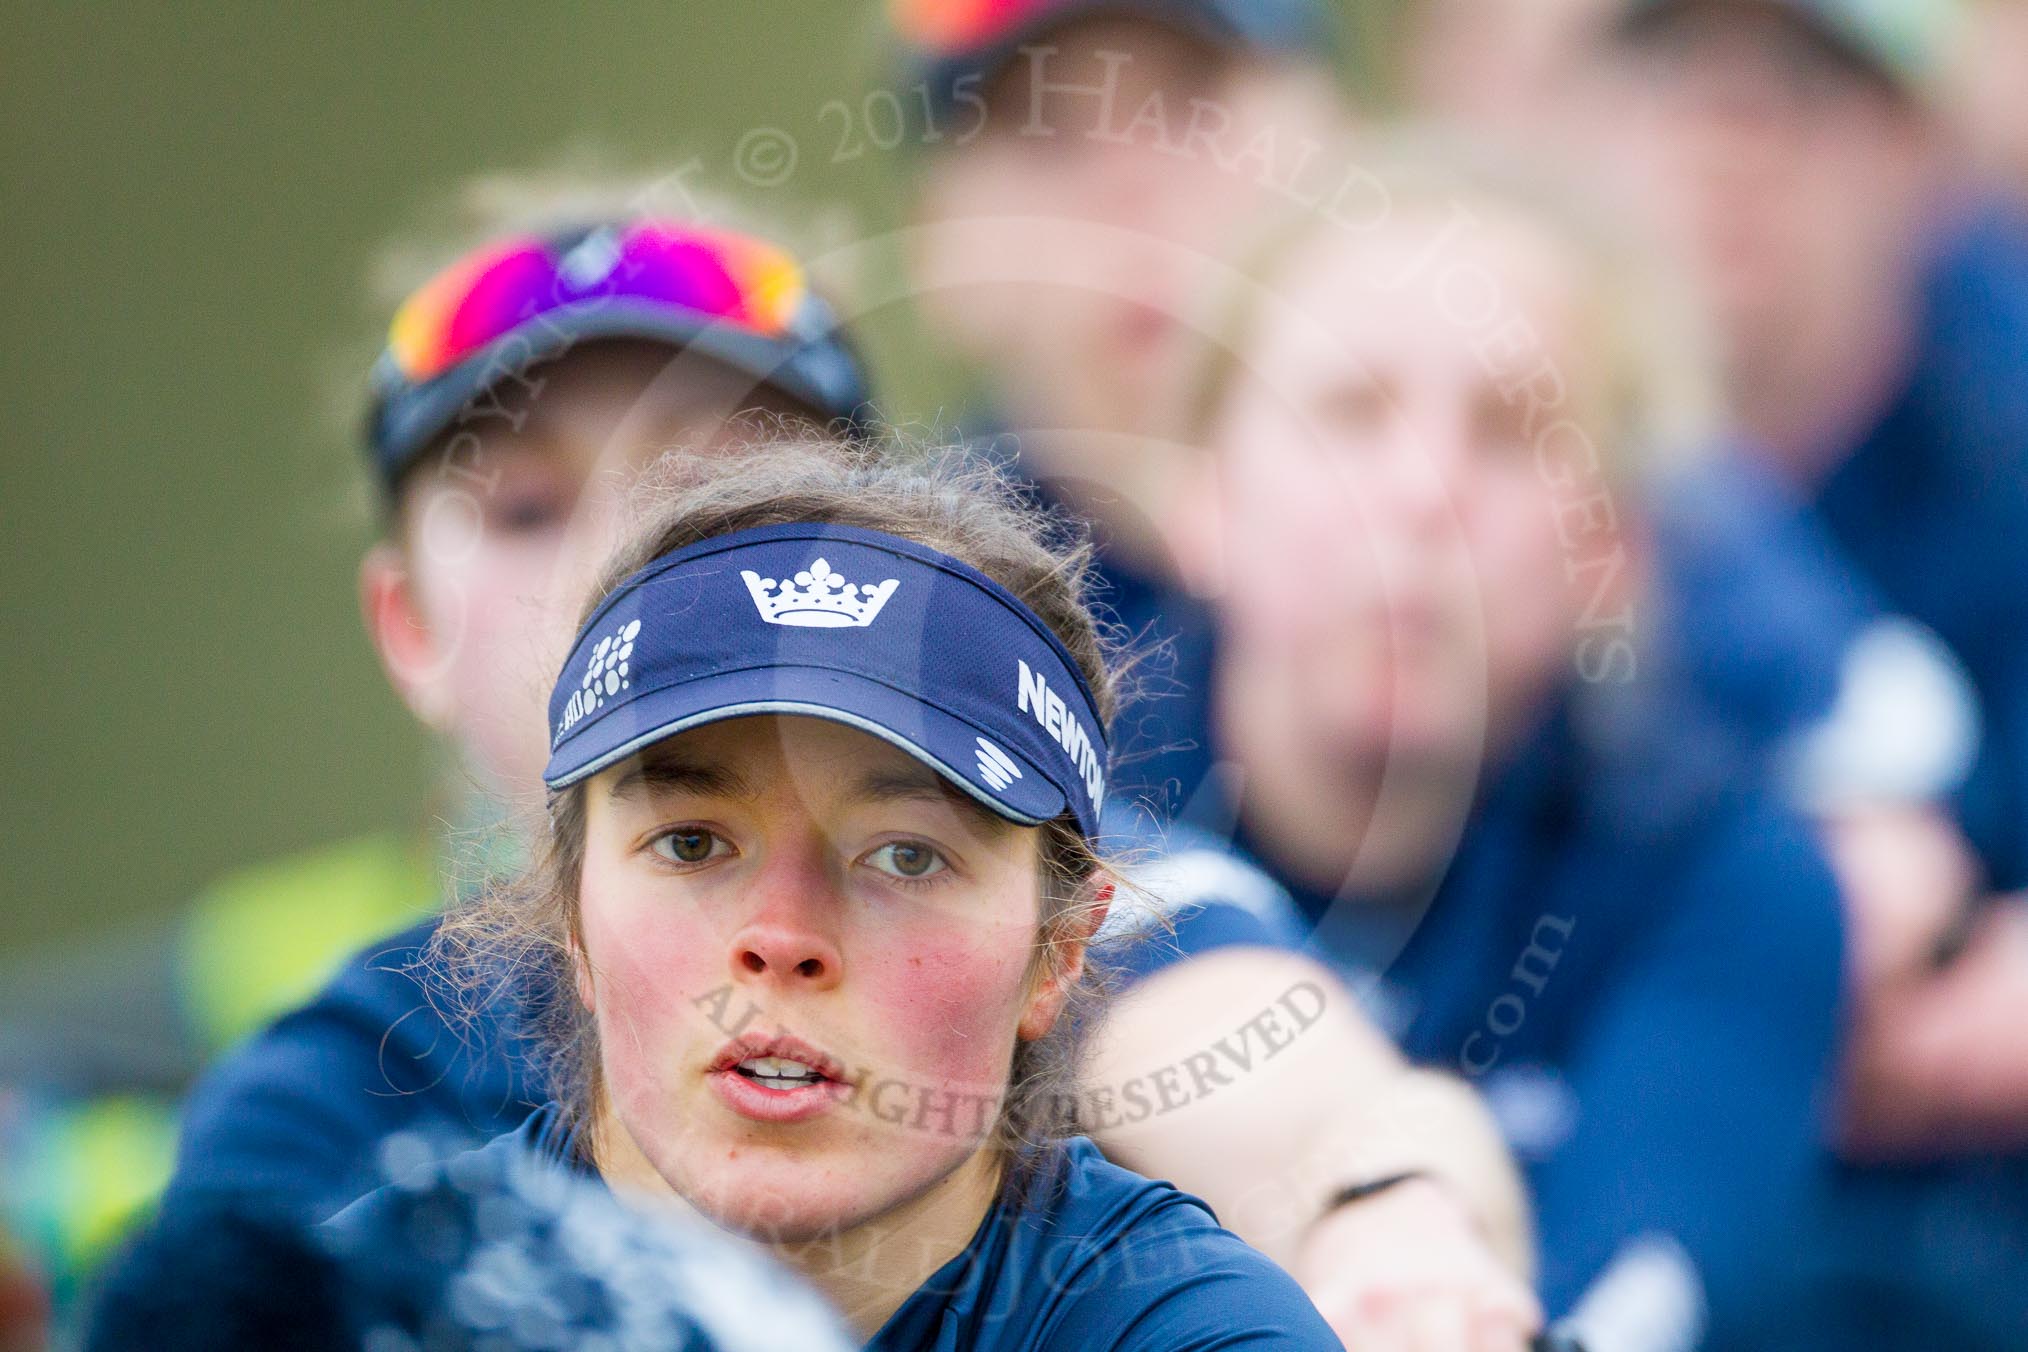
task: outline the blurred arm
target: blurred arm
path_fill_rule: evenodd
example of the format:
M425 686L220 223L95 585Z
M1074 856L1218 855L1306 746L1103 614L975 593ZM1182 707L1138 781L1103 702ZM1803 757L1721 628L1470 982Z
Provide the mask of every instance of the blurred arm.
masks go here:
M1966 839L1940 811L1921 808L1879 809L1836 816L1822 825L1845 904L1852 938L1856 1020L1847 1050L1840 1144L1856 1160L1921 1159L1967 1150L2017 1148L2028 1143L2028 1057L2018 1049L2018 1031L2028 1019L2028 900L1975 898L1979 871ZM1940 967L1935 957L1969 907L1975 908L1965 948Z
M1532 1265L1526 1202L1517 1173L1477 1095L1450 1077L1408 1068L1332 972L1300 954L1258 947L1225 948L1156 971L1114 1006L1094 1053L1090 1101L1100 1105L1094 1133L1110 1155L1141 1172L1170 1180L1210 1202L1223 1223L1296 1274L1343 1335L1347 1327L1333 1307L1378 1287L1500 1312L1520 1334L1539 1319L1524 1283ZM1325 1201L1343 1185L1405 1172L1429 1176L1323 1214Z
M1848 1058L1843 1145L1846 1154L1862 1160L1931 1158L1962 1151L2013 1150L2028 1145L2028 1057L2020 1033L2028 1024L2028 901L2013 897L1989 906L1980 917L1965 950L1941 970L1875 982L1860 993L1858 1023Z

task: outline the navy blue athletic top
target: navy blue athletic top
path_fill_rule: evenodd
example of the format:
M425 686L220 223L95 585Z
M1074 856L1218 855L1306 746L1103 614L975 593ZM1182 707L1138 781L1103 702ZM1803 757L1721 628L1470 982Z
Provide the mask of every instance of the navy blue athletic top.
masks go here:
M1743 448L1725 446L1656 485L1644 502L1654 533L1657 561L1651 605L1656 613L1641 654L1641 679L1676 683L1719 715L1744 754L1774 755L1788 739L1830 713L1839 693L1843 658L1850 645L1883 610L1807 506Z
M1926 280L1913 369L1872 429L1815 489L1814 508L1847 557L1889 605L1925 623L1947 642L1977 689L1984 727L1973 770L1956 803L1959 820L1999 890L2028 887L2028 225L2016 207L1982 203L1946 233ZM1823 1206L1819 1240L1803 1255L1813 1279L1809 1299L1795 1301L1777 1343L1801 1351L1866 1346L1960 1351L2028 1346L2028 1151L1913 1164L1842 1169Z
M316 998L276 1022L212 1066L186 1099L168 1202L209 1195L261 1196L308 1219L320 1219L384 1180L375 1152L394 1132L412 1132L440 1152L462 1149L519 1126L548 1096L531 1075L516 1029L516 1011L501 1003L487 1004L469 1026L446 1016L462 1007L460 996L422 961L438 921L431 919L353 957Z
M1598 748L1567 701L1487 781L1450 862L1426 898L1375 900L1293 891L1318 953L1371 995L1371 1012L1415 1061L1462 1075L1482 1090L1525 1169L1537 1212L1541 1293L1552 1318L1568 1315L1619 1261L1640 1256L1681 1298L1689 1322L1704 1303L1715 1348L1726 1346L1793 1288L1794 1218L1830 1168L1822 1145L1841 1003L1842 919L1834 883L1806 830L1683 708L1637 712L1611 724L1610 752Z
M2000 890L2028 886L2028 261L2028 224L2010 209L1990 208L1951 233L1928 277L1913 370L1871 431L1816 488L1813 505L1850 560L1890 605L1929 626L1955 651L1979 691L1986 729L1960 817Z
M1293 1279L1217 1223L1208 1206L1166 1183L1151 1181L1109 1163L1087 1139L1078 1138L1047 1148L1023 1192L1005 1194L993 1205L966 1247L927 1278L866 1345L877 1352L1070 1352L1101 1348L1122 1352L1189 1352L1193 1349L1336 1349L1341 1345ZM502 1171L483 1165L509 1152L596 1179L549 1106L475 1153L478 1168L451 1162L448 1172L481 1177ZM369 1194L334 1217L328 1227L349 1249L370 1250L382 1229L392 1234L409 1209L414 1186L396 1182Z

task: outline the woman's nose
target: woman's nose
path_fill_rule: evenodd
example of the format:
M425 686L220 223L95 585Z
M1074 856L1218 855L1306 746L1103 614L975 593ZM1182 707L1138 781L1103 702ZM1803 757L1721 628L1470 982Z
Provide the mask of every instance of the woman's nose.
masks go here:
M833 987L842 976L842 959L828 922L835 913L833 886L824 869L783 860L764 869L754 895L755 906L732 940L731 963L735 977L778 981L818 989Z

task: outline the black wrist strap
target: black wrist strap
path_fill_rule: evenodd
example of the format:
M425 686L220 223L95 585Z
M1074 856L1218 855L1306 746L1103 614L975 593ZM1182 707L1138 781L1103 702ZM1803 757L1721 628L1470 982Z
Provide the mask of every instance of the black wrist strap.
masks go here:
M1408 1170L1342 1186L1329 1196L1320 1214L1327 1215L1346 1205L1352 1204L1411 1181L1430 1179L1431 1175L1422 1170Z

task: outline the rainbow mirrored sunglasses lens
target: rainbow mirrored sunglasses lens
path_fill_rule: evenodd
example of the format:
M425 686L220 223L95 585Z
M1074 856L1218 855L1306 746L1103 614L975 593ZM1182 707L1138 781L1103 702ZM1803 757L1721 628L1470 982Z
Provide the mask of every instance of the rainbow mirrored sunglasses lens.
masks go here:
M897 33L906 41L924 51L941 55L968 51L990 45L1042 12L1061 4L1065 0L892 0L889 19Z
M387 350L400 374L414 383L433 379L500 339L552 312L579 305L614 302L665 308L689 317L732 324L769 338L783 338L810 294L802 267L788 254L766 242L736 234L654 222L640 222L597 228L577 236L518 238L491 245L460 260L413 294L395 314Z

